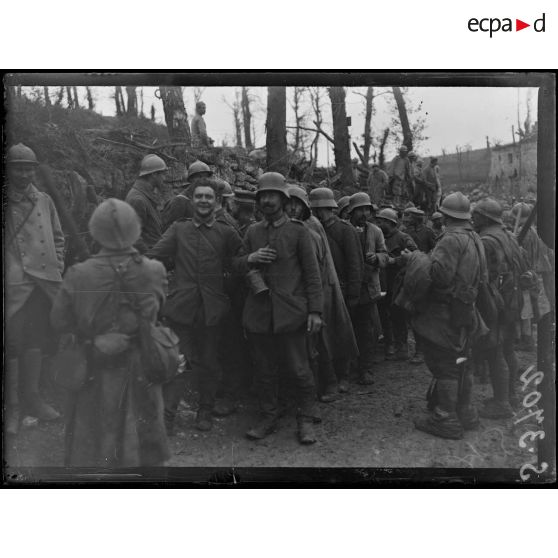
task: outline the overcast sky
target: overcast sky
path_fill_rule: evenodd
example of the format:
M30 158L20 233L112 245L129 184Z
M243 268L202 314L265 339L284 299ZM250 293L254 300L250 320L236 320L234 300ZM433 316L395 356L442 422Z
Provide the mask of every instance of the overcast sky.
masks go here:
M425 87L409 87L406 100L413 107L420 107L420 113L426 120L425 136L429 136L418 149L419 156L439 155L443 148L448 152L454 152L457 145L461 147L469 145L474 149L485 147L487 135L491 141L498 140L507 143L512 141L511 125L517 128L518 110L521 123L525 121L527 102L531 108L531 118L533 122L537 120L537 88ZM207 105L206 121L208 133L219 146L224 139L230 145L234 145L234 129L232 112L223 99L232 104L235 97L235 87L208 87L203 91L202 99ZM364 124L364 100L356 91L364 92L365 88L349 88L347 92L347 114L352 117L351 140L361 144ZM258 148L265 144L264 124L266 115L267 89L263 87L254 87L249 90L254 99L252 109L254 114L256 135L255 143ZM388 88L377 87L375 93L389 92L374 99L376 111L372 121L373 136L390 124L392 96ZM112 97L114 89L110 87L94 87L93 92L96 102L96 110L106 115L115 115L115 105ZM144 87L144 110L148 115L152 104L155 108L157 121L164 122L161 101L154 96L155 87ZM333 148L323 137L320 141L320 165L333 164ZM331 113L329 99L324 88L323 99L324 129L331 133ZM190 117L194 114L194 103L193 88L188 87L183 89L187 112ZM294 113L291 107L293 88L287 88L287 125L294 124ZM305 105L309 115L308 127L313 127L311 121L313 117L307 94ZM392 142L388 149L388 157L394 153L397 146ZM79 92L85 105L85 89L80 87ZM51 95L55 95L55 88L51 88Z

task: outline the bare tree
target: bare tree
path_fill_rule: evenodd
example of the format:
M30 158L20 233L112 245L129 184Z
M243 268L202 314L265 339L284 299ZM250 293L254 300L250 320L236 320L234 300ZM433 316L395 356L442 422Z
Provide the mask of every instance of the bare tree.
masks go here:
M121 87L116 85L115 89L114 96L116 108L116 114L117 116L121 116L123 114L124 110L123 104L121 102Z
M242 122L240 116L241 109L240 96L239 91L235 89L235 99L232 104L228 102L226 98L223 95L223 101L231 110L233 115L234 129L235 127L236 147L242 147Z
M80 108L79 102L78 95L77 87L75 86L72 87L73 93L73 100L74 108Z
M150 113L150 117L152 122L155 122L155 108L153 104L151 106Z
M389 128L386 128L383 133L380 143L379 155L378 160L378 164L381 169L385 170L385 148L389 135Z
M66 86L67 102L68 108L72 109L74 106L72 96L71 86Z
M372 132L371 123L374 112L374 98L387 92L376 94L373 87L367 87L365 94L355 90L355 94L359 95L365 99L365 107L364 114L365 118L362 149L362 161L365 167L368 168L370 163L371 151L374 142Z
M56 106L60 106L63 100L64 94L64 88L62 85L59 89L57 97L55 104Z
M329 93L332 108L334 149L335 161L337 172L341 174L341 181L343 186L354 187L355 180L353 175L350 152L350 145L345 102L346 93L344 87L329 87L328 91Z
M317 130L310 148L310 157L312 161L316 162L318 158L318 148L320 132L319 131L322 125L323 121L321 106L322 94L322 90L319 86L315 87L309 88L311 103L314 114L314 123L316 126ZM313 154L311 153L313 148Z
M89 110L94 110L94 101L91 89L89 86L86 86L86 93L87 97L88 105Z
M410 126L408 117L404 98L400 88L393 86L392 89L393 93L397 106L400 121L403 133L403 143L408 149L410 152L413 148L413 139Z
M286 176L288 172L289 168L287 157L286 124L286 87L282 86L270 86L268 89L267 110L266 127L266 140L267 170L272 171L279 172Z
M185 143L187 146L191 146L191 134L186 111L184 104L183 96L181 87L175 86L161 86L158 91L159 96L163 104L164 115L170 138L173 140L178 140Z
M252 116L250 110L250 100L248 94L248 87L241 87L241 106L243 118L244 134L244 139L245 145L247 150L253 150L253 144L251 134L251 120Z
M140 116L143 118L145 118L144 107L144 90L142 86L140 89Z
M206 87L194 87L193 90L194 99L194 103L196 104L201 101L202 96L203 94L206 89Z
M52 103L51 103L48 86L44 86L43 89L45 102L45 106L50 107Z
M294 151L300 150L304 152L304 140L305 134L304 125L306 116L302 109L302 107L304 100L305 87L295 87L293 89L293 99L290 104L295 114L294 141L292 147Z
M137 116L138 112L137 103L137 94L135 86L126 86L127 100L128 99L126 112L128 116Z

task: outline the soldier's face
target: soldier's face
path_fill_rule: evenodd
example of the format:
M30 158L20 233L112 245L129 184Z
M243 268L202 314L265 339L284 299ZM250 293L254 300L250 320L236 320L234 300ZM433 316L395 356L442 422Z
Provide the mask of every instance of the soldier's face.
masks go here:
M353 210L351 217L355 224L359 226L363 226L369 218L371 214L371 211L369 207L365 206L363 207L359 207Z
M7 173L9 182L16 190L25 190L29 184L34 183L36 177L34 165L22 163L11 163L7 165Z
M196 215L202 218L206 218L215 210L216 204L216 198L214 190L209 186L197 186L193 193L193 202Z
M313 214L322 222L326 221L332 213L332 209L326 208L316 208L312 209Z
M299 220L303 220L304 209L305 207L302 201L296 198L291 198L287 205L287 212L290 218L298 219Z
M264 216L268 217L276 214L282 210L283 202L282 196L279 192L269 191L264 191L259 195L258 200L261 211Z
M206 113L206 107L205 103L200 103L197 107L198 112L201 116L202 115Z
M380 218L379 220L378 218L378 225L384 234L384 235L390 233L392 229L393 224L390 222L384 219Z

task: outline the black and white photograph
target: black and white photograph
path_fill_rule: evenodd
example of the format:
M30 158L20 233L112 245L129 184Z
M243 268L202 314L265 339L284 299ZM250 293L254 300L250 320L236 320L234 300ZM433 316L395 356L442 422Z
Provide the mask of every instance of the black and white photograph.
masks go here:
M533 485L556 482L555 415L555 287L556 103L555 74L540 72L352 72L184 73L4 73L3 202L4 359L2 414L4 482L13 486L38 483L216 484L371 485L438 485L452 479L463 484Z

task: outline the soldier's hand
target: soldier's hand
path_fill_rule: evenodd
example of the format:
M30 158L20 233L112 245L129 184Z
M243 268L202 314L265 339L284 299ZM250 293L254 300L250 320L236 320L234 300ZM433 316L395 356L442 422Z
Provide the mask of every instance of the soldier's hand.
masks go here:
M319 332L323 324L322 318L321 318L320 314L316 313L309 313L307 320L307 332L311 334Z
M271 263L276 259L277 255L276 250L268 247L263 247L265 248L260 248L248 256L248 263L260 263L264 264Z
M372 265L376 263L378 259L376 254L374 253L367 253L366 256L366 263L367 263Z

